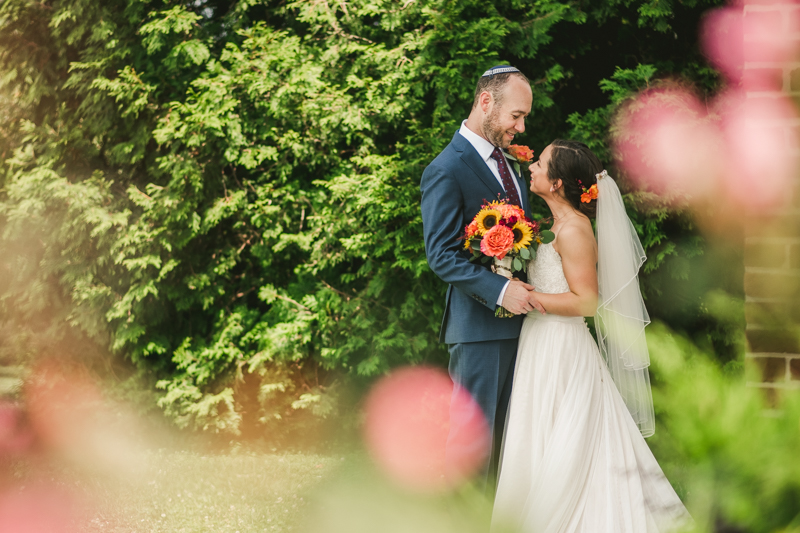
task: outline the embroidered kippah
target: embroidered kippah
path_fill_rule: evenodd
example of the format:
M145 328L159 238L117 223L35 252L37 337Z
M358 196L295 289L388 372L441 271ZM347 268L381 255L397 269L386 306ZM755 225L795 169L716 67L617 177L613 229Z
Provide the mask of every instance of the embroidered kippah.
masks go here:
M491 68L485 72L483 74L481 77L493 77L494 75L506 73L517 72L521 72L517 68L507 65L496 66Z

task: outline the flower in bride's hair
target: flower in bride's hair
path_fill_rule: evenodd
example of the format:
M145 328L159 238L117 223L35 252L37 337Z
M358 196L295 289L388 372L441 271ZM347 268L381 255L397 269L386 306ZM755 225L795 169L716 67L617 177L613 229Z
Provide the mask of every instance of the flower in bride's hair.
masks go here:
M534 156L534 152L529 147L522 145L510 145L508 149L511 156L515 158L518 162L523 163L530 162Z
M514 242L514 234L513 230L505 226L497 224L493 227L484 235L480 245L482 251L486 256L495 257L502 260L508 252L513 248Z
M597 185L593 184L589 189L583 189L584 192L581 196L581 203L589 203L593 200L597 200L598 192Z
M503 215L498 210L488 207L481 210L474 219L475 222L479 231L484 234L497 225Z
M519 221L511 228L514 235L514 241L513 248L514 252L519 252L520 249L527 247L530 245L533 239L533 231L530 225L523 221Z

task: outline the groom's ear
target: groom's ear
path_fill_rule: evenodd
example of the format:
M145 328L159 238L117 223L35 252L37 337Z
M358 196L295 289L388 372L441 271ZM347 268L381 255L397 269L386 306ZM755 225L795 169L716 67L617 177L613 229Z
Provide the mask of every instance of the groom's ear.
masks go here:
M491 108L493 102L493 98L491 94L487 91L483 91L479 96L479 104L481 108L484 113L488 113Z

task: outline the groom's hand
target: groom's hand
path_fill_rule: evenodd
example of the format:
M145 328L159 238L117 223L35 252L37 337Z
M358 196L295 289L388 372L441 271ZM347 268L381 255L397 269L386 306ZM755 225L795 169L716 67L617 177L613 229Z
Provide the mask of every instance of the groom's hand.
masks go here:
M536 292L529 292L529 303L538 311L542 314L546 314L546 310L536 297Z
M530 291L534 291L534 287L526 283L512 279L509 284L503 297L502 306L515 315L524 314L534 309L534 307L530 302Z

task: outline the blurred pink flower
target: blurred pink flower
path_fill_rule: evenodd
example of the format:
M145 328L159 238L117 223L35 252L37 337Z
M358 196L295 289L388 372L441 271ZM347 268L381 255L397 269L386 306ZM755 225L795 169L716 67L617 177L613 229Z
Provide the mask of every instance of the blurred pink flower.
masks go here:
M137 441L130 437L134 435L144 438L144 433L137 420L123 405L113 403L106 399L95 381L87 371L76 369L52 359L40 363L33 371L26 387L26 396L30 422L37 439L46 451L57 453L84 467L111 473L117 476L139 476L144 457Z
M746 208L763 209L778 206L784 200L798 169L795 153L799 140L794 126L800 117L794 104L780 93L762 97L747 95L743 90L728 90L715 98L709 113L693 94L680 88L667 88L642 93L620 111L615 128L615 155L620 168L641 185L660 193L676 193L695 203L707 201L724 202L734 209Z
M28 450L33 443L33 434L25 423L23 414L20 408L13 404L9 403L2 403L0 406L0 457L10 454L18 454Z
M743 22L743 9L739 7L727 7L710 10L706 13L701 23L700 32L700 43L703 50L713 65L730 80L737 81L741 78L744 61Z
M38 483L31 487L17 488L0 493L0 531L18 533L77 533L83 506L75 497L73 493L68 492L52 483Z
M781 90L783 86L781 64L798 59L799 43L796 33L800 23L800 10L796 9L772 10L746 9L740 6L731 6L708 11L701 24L700 35L701 47L712 63L727 79L735 84L741 80L743 89L753 91L772 91ZM800 4L796 0L792 3Z
M799 145L795 127L787 127L785 122L798 120L797 109L786 96L766 98L749 98L741 91L729 91L719 96L713 106L720 117L726 146L725 175L722 185L730 202L743 207L758 208L767 208L779 205L785 197L797 172L797 159L791 150Z
M717 176L722 172L722 139L718 129L696 96L681 88L666 88L643 93L621 111L616 124L615 153L619 166L637 182L657 192L670 192L695 197L704 195L713 190Z
M428 492L442 490L456 486L471 476L485 459L489 445L488 426L479 407L464 389L453 390L453 385L448 375L440 370L427 367L410 367L397 370L374 385L366 400L364 434L367 447L379 467L395 482L413 490ZM458 453L444 456L450 427L450 413L457 413L460 423Z

